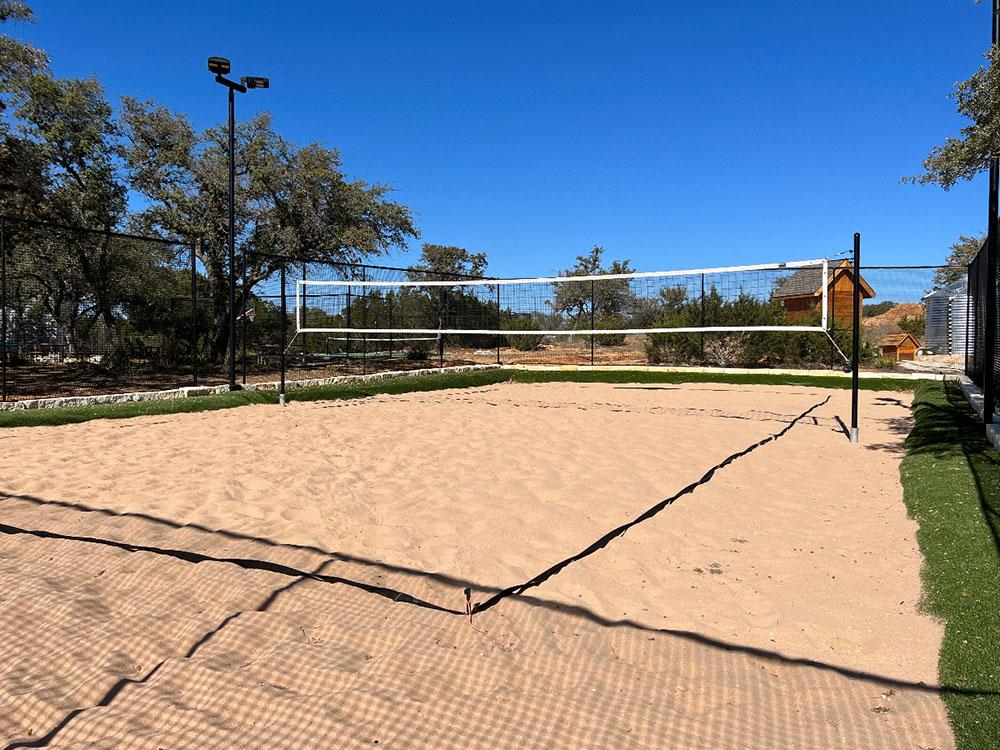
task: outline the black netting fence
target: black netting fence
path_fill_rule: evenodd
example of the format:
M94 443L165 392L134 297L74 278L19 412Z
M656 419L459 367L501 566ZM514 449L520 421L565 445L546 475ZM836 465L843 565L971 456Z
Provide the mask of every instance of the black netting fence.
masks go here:
M851 350L854 278L862 298L861 363L866 370L967 372L980 384L988 372L1000 379L1000 362L986 363L983 276L978 258L972 267L865 265L857 275L848 260L829 260L824 282L821 267L731 272L715 277L711 272L610 281L505 283L456 274L372 264L323 262L264 254L236 258L235 383L278 382L284 363L286 380L311 380L341 375L471 364L632 365L841 369ZM187 385L227 383L230 358L228 265L224 253L150 237L75 228L8 218L2 223L3 400L159 390ZM394 282L437 282L438 286L390 286ZM825 298L827 331L818 330ZM649 332L650 328L695 330ZM734 330L697 330L715 326Z
M737 366L767 368L842 368L851 348L854 271L849 261L832 260L827 264L826 293L828 335L814 330L793 330L818 325L824 296L821 268L762 270L655 277L611 281L492 283L386 266L307 263L274 259L284 265L286 348L290 379L443 364L593 364ZM864 368L891 371L962 372L968 347L969 307L964 266L863 266L858 281L862 303L861 358ZM250 289L251 317L262 322L247 339L245 362L249 362L250 378L273 369L280 353L281 278L276 266ZM714 327L744 327L749 330L644 332L636 329ZM424 286L393 286L401 282L450 282ZM792 330L765 330L769 326L786 326Z
M160 239L6 218L0 224L3 266L0 288L0 328L2 332L2 397L4 401L163 389L196 383L199 360L204 356L205 313L192 303L192 291L199 281L193 248Z
M966 374L984 393L986 403L984 411L988 414L995 410L997 393L1000 388L1000 326L997 322L1000 317L1000 294L996 293L1000 285L1000 264L990 260L988 249L985 244L971 262L968 269L968 289L970 300L969 355L966 362Z

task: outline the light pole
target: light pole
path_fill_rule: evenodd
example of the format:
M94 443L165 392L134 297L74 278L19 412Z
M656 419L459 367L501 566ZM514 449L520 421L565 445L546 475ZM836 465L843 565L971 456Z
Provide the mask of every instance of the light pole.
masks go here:
M246 93L248 89L269 88L269 78L253 76L242 77L239 83L225 77L231 70L230 60L223 57L213 56L208 58L208 70L215 74L215 81L228 88L228 170L229 184L228 207L228 253L229 275L229 357L228 378L230 390L236 390L235 369L236 344L235 340L236 324L235 291L235 128L234 99L235 92ZM244 288L243 293L245 298L246 292Z

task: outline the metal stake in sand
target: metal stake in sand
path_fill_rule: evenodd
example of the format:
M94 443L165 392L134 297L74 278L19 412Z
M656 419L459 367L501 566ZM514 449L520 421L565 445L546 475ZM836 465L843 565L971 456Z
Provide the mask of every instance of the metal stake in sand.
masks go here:
M466 603L466 613L470 626L476 631L482 634L487 634L488 631L475 625L473 621L473 606L471 600L471 588L465 587L464 592Z

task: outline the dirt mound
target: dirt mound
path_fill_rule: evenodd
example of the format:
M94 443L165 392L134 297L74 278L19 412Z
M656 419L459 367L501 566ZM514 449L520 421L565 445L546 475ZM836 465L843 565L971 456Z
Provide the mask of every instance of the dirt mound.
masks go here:
M904 318L917 319L923 319L925 316L925 308L923 304L919 303L901 303L878 315L863 318L863 325L871 327L887 327L894 326L898 327L899 322Z

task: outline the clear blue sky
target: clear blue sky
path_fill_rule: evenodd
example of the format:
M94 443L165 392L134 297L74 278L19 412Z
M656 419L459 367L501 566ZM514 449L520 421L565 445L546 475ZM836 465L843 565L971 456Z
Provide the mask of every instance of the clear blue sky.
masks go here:
M946 94L980 64L989 40L989 8L966 0L839 0L827 3L800 0L630 3L546 2L249 2L235 3L33 0L39 23L14 30L49 52L59 75L97 75L113 101L123 94L152 99L189 114L199 128L223 121L225 96L206 70L207 55L230 56L234 75L268 74L274 87L238 99L238 117L258 108L273 111L279 131L296 142L318 141L341 150L348 175L395 185L396 198L416 211L423 240L488 252L491 272L504 276L545 274L565 266L595 243L644 270L818 257L849 248L854 230L864 234L867 262L936 264L959 234L981 231L986 221L984 180L952 189L900 185L900 177L916 173L927 151L963 125ZM417 244L395 260L415 258Z

